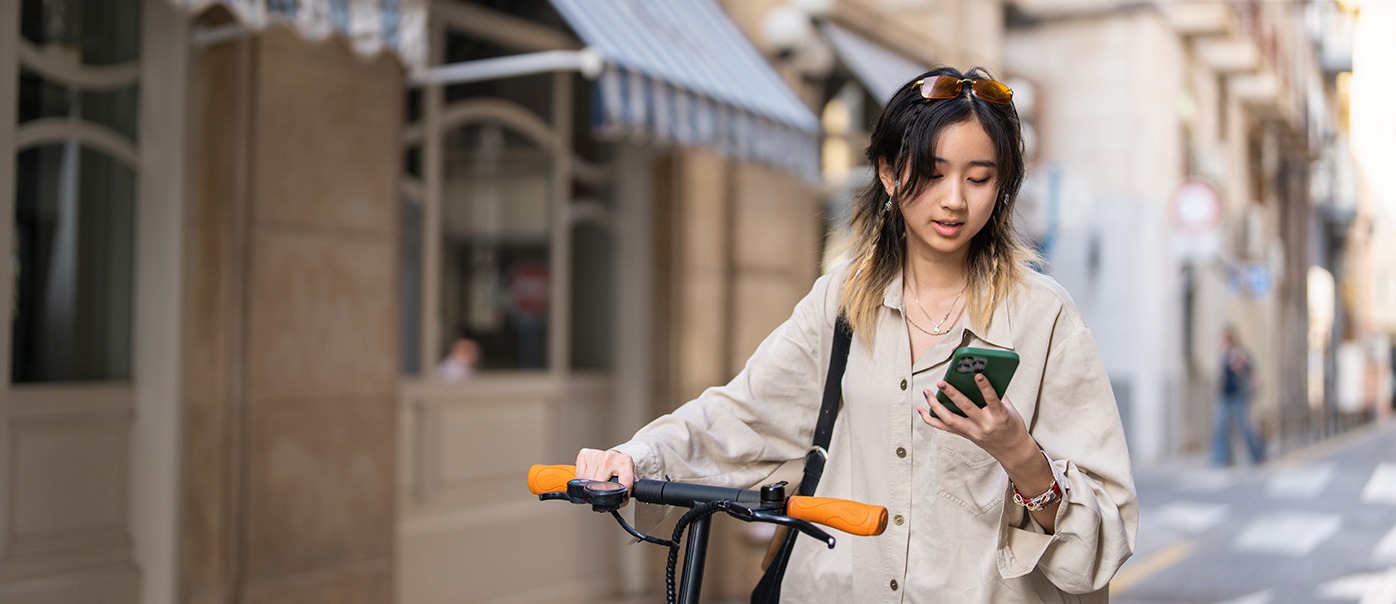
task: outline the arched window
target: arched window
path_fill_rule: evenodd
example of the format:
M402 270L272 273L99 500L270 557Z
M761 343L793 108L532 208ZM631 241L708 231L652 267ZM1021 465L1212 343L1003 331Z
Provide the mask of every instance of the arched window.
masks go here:
M42 1L26 0L20 6L19 70L14 141L13 239L8 272L13 287L10 348L11 383L130 380L132 369L132 310L134 230L136 201L138 48L141 1L137 0Z
M476 361L470 371L610 369L613 353L615 280L613 174L603 167L611 148L590 137L590 86L574 73L548 73L415 89L410 93L403 200L403 371L409 375L451 377L457 374L447 357L464 344ZM441 10L432 25L431 64L459 63L522 52L471 33L471 24L450 10Z

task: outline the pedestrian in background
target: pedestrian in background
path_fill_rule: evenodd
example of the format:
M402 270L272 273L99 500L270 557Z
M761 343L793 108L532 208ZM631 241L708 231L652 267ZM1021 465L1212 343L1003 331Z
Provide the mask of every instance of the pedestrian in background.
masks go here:
M479 344L471 339L462 337L454 340L450 353L437 365L437 377L449 381L457 381L464 380L474 375L480 360L481 352Z
M1248 448L1252 461L1258 464L1264 461L1264 445L1250 418L1250 399L1255 386L1252 356L1238 342L1234 328L1228 326L1223 333L1221 394L1216 414L1213 443L1212 460L1216 466L1229 466L1232 462L1232 432L1239 432Z
M596 480L662 477L750 489L786 462L803 459L809 451L838 317L846 317L853 338L842 380L842 398L817 495L886 505L893 522L877 537L842 540L833 551L809 539L796 539L779 592L781 602L1105 602L1111 577L1134 550L1138 511L1129 458L1115 399L1091 333L1070 298L1055 281L1030 269L1037 256L1016 236L1013 209L1025 170L1020 125L1009 88L983 71L939 68L903 86L885 106L866 152L875 172L853 210L854 257L819 279L787 320L762 343L738 376L641 429L631 440L608 451L584 449L577 455L577 477ZM1002 399L980 374L975 382L986 403L981 409L942 379L956 349L967 346L1015 351L1021 362ZM964 412L957 415L936 399L942 391Z

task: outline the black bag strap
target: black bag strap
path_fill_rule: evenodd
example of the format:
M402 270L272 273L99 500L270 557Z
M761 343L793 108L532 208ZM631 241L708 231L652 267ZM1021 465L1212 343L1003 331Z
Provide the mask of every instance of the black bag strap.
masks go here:
M818 416L811 449L806 457L803 476L797 494L808 496L813 495L822 475L827 459L827 449L831 442L833 428L841 400L841 381L846 369L853 331L844 316L840 314L836 322L828 371L825 380L820 412ZM787 533L776 554L753 591L751 600L753 604L774 604L779 601L781 585L798 532L792 530Z
M814 433L812 447L806 457L803 477L799 486L798 495L812 496L821 478L826 462L833 429L841 401L841 381L846 369L852 334L851 328L844 315L840 314L836 322L828 370L825 381L822 402Z

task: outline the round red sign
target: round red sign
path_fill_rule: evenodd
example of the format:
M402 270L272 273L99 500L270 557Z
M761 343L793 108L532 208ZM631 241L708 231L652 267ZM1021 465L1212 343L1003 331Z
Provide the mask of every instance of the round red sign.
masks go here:
M1221 198L1215 187L1208 182L1197 179L1189 179L1182 182L1172 195L1170 202L1171 217L1175 228L1183 234L1192 235L1203 235L1213 230L1218 226L1221 215Z

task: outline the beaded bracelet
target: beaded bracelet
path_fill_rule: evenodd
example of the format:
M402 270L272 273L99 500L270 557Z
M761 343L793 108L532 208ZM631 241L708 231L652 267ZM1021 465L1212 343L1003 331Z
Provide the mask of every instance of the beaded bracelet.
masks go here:
M1038 511L1042 510L1061 499L1062 490L1054 478L1053 481L1048 489L1043 493L1031 498L1025 498L1017 489L1015 484L1014 489L1014 502L1019 505L1031 511Z

